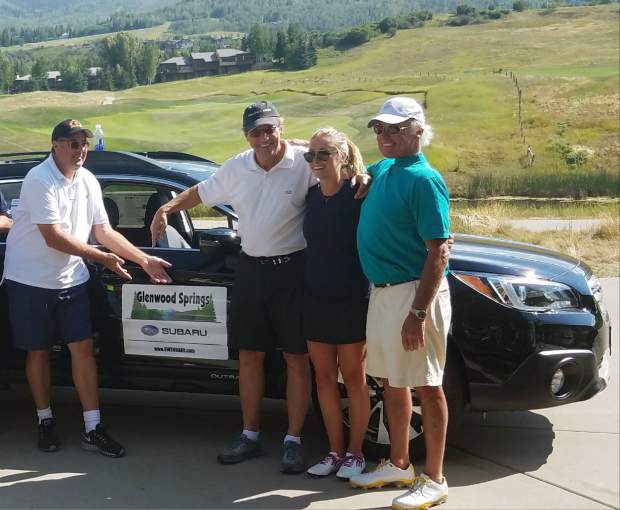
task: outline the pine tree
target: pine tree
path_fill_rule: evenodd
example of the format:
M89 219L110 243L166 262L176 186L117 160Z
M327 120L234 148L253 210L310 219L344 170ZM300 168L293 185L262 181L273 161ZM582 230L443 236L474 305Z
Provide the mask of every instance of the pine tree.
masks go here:
M287 37L283 30L279 30L276 35L276 42L274 50L274 57L276 64L281 66L284 65L287 51Z

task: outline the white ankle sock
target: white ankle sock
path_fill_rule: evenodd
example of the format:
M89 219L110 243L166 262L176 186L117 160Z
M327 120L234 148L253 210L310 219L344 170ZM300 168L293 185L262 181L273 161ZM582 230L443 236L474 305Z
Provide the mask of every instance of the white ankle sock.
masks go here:
M294 436L287 434L284 438L283 443L285 443L288 441L292 441L296 443L301 445L301 437L299 436Z
M258 441L259 436L259 432L246 429L243 429L242 434L246 436L246 438L247 438L253 441Z
M85 432L88 433L96 428L96 427L100 422L100 412L97 408L97 410L83 411L83 415L85 427Z
M39 422L40 423L45 419L53 418L51 407L48 406L47 408L43 409L36 409L37 414Z

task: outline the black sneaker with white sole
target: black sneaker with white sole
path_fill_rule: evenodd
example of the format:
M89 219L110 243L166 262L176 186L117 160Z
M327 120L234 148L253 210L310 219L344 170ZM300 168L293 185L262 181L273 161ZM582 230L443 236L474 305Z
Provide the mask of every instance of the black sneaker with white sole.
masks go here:
M41 420L38 426L38 448L45 452L56 452L60 447L60 442L57 436L55 428L55 421L52 417Z
M87 433L83 432L81 434L81 447L86 450L97 451L103 455L113 457L121 457L125 455L125 449L118 442L111 438L109 434L101 424L98 424L96 428Z

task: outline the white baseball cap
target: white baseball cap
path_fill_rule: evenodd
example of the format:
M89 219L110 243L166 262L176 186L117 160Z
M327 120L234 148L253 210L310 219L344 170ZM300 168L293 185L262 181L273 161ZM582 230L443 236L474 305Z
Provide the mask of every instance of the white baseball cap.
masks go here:
M382 106L378 114L368 122L368 127L372 127L373 123L380 122L387 124L397 124L405 121L409 119L413 119L425 125L425 114L420 104L412 98L404 97L393 97L385 102Z

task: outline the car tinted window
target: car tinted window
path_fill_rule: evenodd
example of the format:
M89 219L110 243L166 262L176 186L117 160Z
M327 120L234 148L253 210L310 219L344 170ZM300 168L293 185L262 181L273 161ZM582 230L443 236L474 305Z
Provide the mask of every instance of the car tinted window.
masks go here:
M104 198L111 199L117 205L119 214L118 225L119 228L140 228L145 226L145 214L147 204L151 196L159 191L156 187L137 184L116 184L106 186L103 191Z
M18 203L22 182L5 182L0 184L0 190L5 198L9 208L9 211L12 212Z

